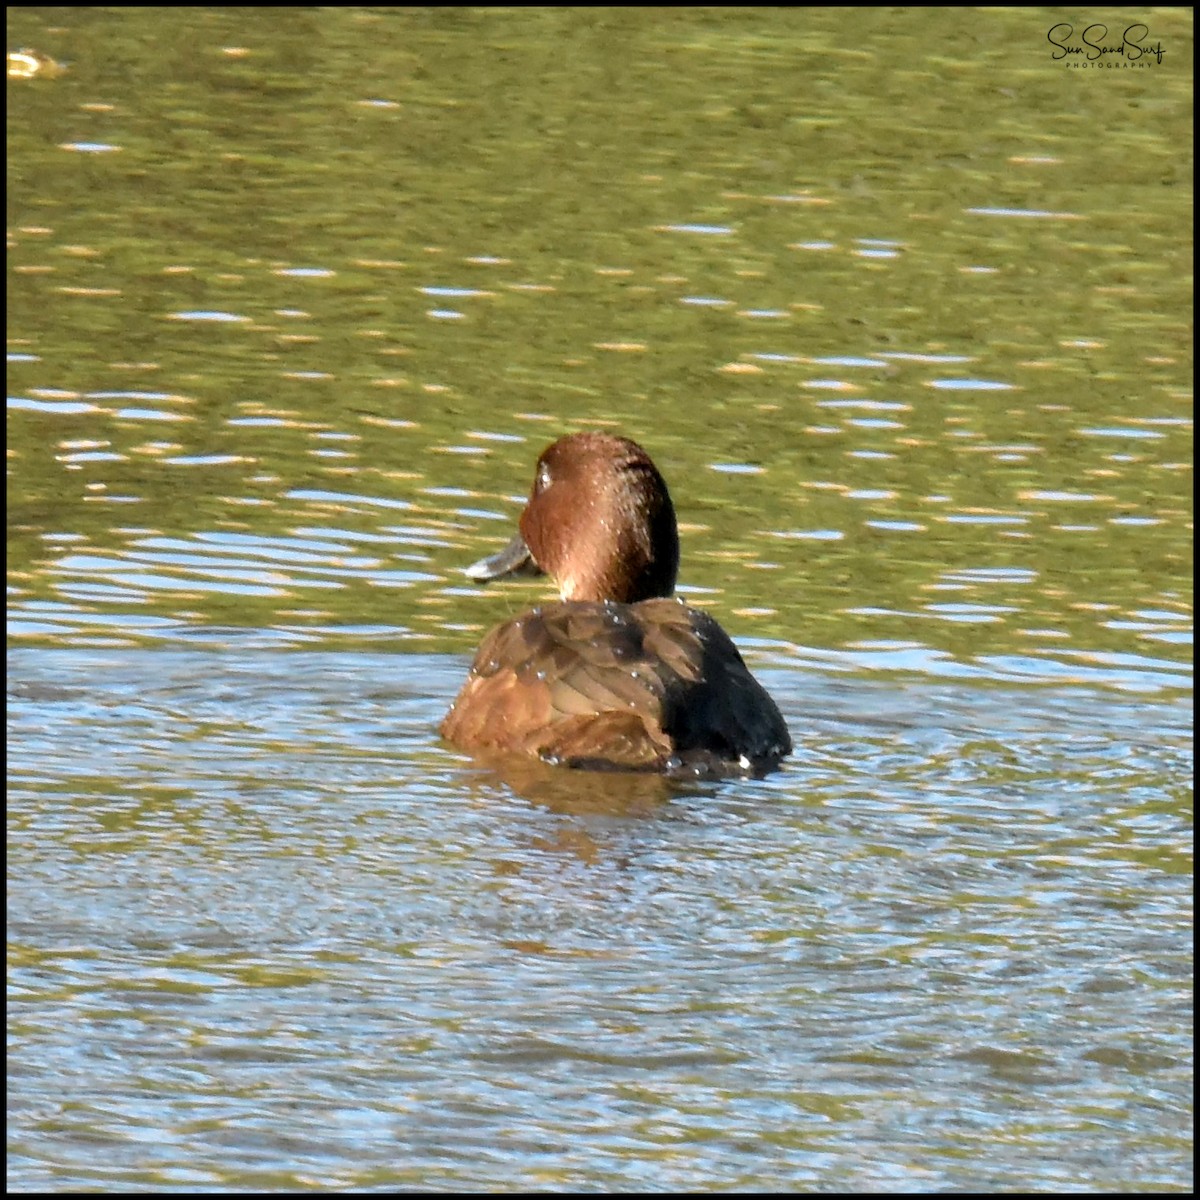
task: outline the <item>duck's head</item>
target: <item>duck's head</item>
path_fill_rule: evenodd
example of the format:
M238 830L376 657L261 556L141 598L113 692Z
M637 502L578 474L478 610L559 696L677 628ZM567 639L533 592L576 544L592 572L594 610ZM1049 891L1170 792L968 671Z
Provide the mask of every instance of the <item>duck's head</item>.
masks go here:
M565 436L547 447L538 458L532 491L519 522L520 533L504 550L467 568L467 575L481 583L515 574L546 573L557 583L562 599L632 603L673 594L678 569L679 546L676 516L665 481L646 452L632 440L606 433L584 432Z

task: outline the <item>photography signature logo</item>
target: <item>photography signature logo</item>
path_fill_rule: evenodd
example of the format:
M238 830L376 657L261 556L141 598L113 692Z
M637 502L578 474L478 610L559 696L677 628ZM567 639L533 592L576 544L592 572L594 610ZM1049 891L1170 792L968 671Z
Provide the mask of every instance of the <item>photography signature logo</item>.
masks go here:
M1164 53L1161 42L1147 44L1149 29L1145 24L1135 23L1126 27L1117 40L1115 35L1110 41L1108 27L1100 23L1094 23L1084 28L1078 38L1078 44L1072 44L1075 34L1073 27L1067 23L1058 23L1047 32L1047 39L1055 48L1052 54L1053 61L1064 61L1071 67L1146 67L1162 64Z

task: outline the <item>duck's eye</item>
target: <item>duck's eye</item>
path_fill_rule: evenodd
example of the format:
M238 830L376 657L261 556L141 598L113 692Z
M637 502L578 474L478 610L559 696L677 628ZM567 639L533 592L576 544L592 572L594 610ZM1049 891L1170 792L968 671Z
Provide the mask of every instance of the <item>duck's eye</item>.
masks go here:
M550 486L552 480L550 471L548 467L545 463L539 463L536 476L535 485L536 492L540 493Z

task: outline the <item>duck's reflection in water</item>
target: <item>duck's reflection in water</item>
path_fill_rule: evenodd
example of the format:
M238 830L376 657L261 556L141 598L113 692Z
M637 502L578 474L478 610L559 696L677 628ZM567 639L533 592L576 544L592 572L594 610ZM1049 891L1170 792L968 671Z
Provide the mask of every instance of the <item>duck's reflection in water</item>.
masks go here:
M660 815L673 797L694 791L696 785L651 772L567 769L516 753L477 752L470 755L484 781L502 785L525 800L558 813L626 817L644 817Z

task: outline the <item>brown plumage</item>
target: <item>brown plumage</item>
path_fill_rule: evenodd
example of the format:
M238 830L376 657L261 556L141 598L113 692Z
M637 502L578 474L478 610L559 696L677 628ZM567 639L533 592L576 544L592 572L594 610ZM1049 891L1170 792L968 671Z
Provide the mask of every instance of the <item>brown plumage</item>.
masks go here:
M475 565L467 572L480 581L536 567L560 582L563 601L541 606L496 628L483 641L462 690L441 726L443 737L464 749L514 752L573 767L693 773L763 772L792 750L786 726L773 701L749 671L731 640L712 617L671 598L678 564L678 540L674 511L664 480L643 450L631 441L604 434L578 434L555 442L540 456L533 492L521 519L521 536L494 558Z

